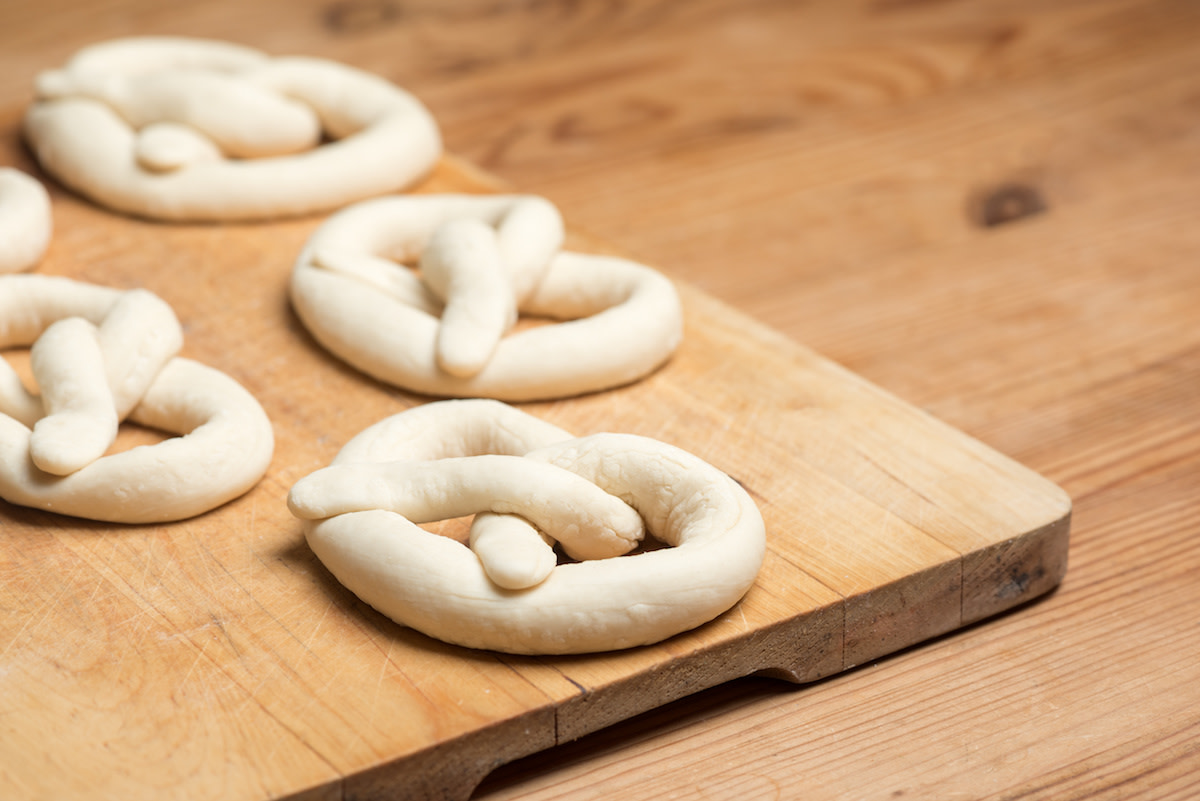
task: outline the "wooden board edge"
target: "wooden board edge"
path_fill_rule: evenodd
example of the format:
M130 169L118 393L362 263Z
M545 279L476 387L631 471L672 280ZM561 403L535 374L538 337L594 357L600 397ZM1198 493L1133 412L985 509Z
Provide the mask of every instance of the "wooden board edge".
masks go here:
M974 623L1012 609L1049 593L1061 583L1067 572L1072 511L1069 507L1062 516L1025 534L963 555L964 596L962 604L963 616L962 626ZM978 592L969 592L965 588L979 588Z
M418 753L408 754L393 760L284 797L278 801L340 801L351 798L360 801L466 801L487 775L502 765L551 748L556 744L555 711L550 704L528 714L506 720L438 744Z
M669 703L745 676L764 675L796 683L807 683L841 672L843 664L844 617L843 602L837 601L747 633L683 655L621 681L583 692L559 705L556 724L559 745Z

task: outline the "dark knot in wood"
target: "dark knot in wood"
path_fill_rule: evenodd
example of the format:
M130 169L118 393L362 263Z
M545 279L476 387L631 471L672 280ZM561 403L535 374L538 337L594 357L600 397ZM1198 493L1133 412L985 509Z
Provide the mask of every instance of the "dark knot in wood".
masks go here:
M1044 200L1036 188L1024 184L1010 183L990 188L980 193L972 204L972 217L976 223L985 227L994 227L1043 213L1047 208Z
M351 34L367 32L373 29L392 24L400 17L399 7L389 0L342 0L328 5L324 12L324 23L326 28L337 34Z

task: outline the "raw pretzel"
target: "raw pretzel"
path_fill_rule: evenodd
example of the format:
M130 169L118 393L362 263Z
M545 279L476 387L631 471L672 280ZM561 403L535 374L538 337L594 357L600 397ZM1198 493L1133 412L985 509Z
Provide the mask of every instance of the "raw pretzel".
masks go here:
M49 244L52 228L52 216L49 196L41 183L22 172L12 168L0 167L0 273L12 273L31 269L40 261Z
M382 78L331 61L300 57L271 58L256 50L226 42L175 37L136 37L114 40L82 49L62 69L39 74L35 85L37 99L25 117L25 133L42 165L68 186L103 205L131 214L173 221L211 221L267 219L329 210L367 197L403 189L431 169L442 149L436 122L417 99Z
M483 397L511 401L557 398L610 388L642 378L670 357L682 337L682 310L673 284L659 272L624 259L562 252L563 222L555 206L540 198L524 196L413 195L379 198L358 203L333 215L312 235L292 271L291 297L299 317L323 346L355 367L384 382L423 394L447 397ZM508 333L519 313L568 321ZM402 265L419 260L420 275Z
M349 441L330 466L299 480L289 494L289 508L303 521L309 546L337 579L367 603L398 622L450 643L511 653L556 654L596 652L653 643L702 624L733 606L753 583L765 556L764 524L756 506L743 489L718 469L673 446L635 435L600 434L579 438L502 403L486 400L452 400L420 406L381 421ZM424 530L416 524L474 513L469 547ZM642 520L646 530L669 547L623 556L642 537ZM556 565L550 542L556 540L579 562Z
M30 346L30 368L41 395L29 393L8 363L0 359L0 496L11 503L96 520L129 523L163 522L194 516L245 493L263 476L273 453L272 426L256 400L225 374L177 355L183 336L172 310L147 290L120 291L55 276L0 276L0 348ZM122 419L181 436L107 455Z

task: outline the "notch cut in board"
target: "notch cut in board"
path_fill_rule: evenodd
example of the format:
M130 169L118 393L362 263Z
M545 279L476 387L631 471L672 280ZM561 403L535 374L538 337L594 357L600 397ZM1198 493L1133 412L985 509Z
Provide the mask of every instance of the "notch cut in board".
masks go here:
M1052 589L1065 573L1070 501L1061 490L1043 478L686 284L679 284L686 313L684 344L669 364L645 380L619 390L521 407L578 435L610 430L646 435L683 447L730 474L751 492L767 521L768 555L758 581L740 604L711 623L652 647L581 657L513 657L447 646L397 626L358 602L329 576L308 550L284 500L292 482L328 462L351 436L384 417L426 400L371 381L322 351L289 311L285 291L290 264L320 219L236 226L165 225L116 216L55 190L56 241L39 271L125 288L143 285L171 304L186 327L184 354L230 373L258 398L275 425L277 452L265 479L246 496L199 518L163 526L128 527L90 523L3 505L7 558L0 583L1 713L23 721L20 740L0 741L0 766L19 798L78 796L212 798L254 801L283 798L465 798L493 768L742 675L764 673L796 682L811 682L1013 607ZM419 191L499 192L496 181L460 161L447 157ZM570 246L594 251L598 244L574 233Z

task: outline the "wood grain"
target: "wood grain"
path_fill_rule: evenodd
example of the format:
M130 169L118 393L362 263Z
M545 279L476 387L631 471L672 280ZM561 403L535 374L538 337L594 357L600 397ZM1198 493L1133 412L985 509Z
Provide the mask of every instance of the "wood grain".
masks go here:
M137 0L0 4L0 136L10 136L33 74L90 40L131 33L164 32L236 38L272 51L323 54L381 72L416 90L435 110L452 149L522 189L550 196L573 222L730 304L1060 483L1074 499L1069 572L1063 585L1042 603L797 691L780 683L746 680L695 696L503 769L478 792L480 798L709 796L714 797L1190 797L1197 792L1197 591L1200 461L1197 457L1197 203L1197 8L1184 0L1075 2L637 3L347 2L161 5ZM1013 185L1037 199L1038 213L988 225L981 209ZM96 242L76 241L71 252L113 259ZM30 597L53 600L52 578ZM131 590L121 609L143 610ZM201 739L185 744L201 765Z
M327 796L465 799L491 768L587 734L695 692L756 672L811 682L999 612L1051 590L1064 573L1070 500L1035 474L684 284L685 342L666 367L634 385L578 398L526 405L531 412L581 435L603 429L638 433L677 444L733 475L757 498L769 530L769 556L756 584L738 606L708 625L653 647L574 658L518 658L446 646L387 622L339 586L308 551L284 500L293 481L329 461L341 444L370 423L425 400L369 380L325 353L299 325L285 298L290 264L319 220L232 226L164 225L115 216L56 190L57 251L39 271L87 278L111 286L149 288L172 304L184 325L188 355L229 372L259 398L276 428L276 457L261 484L241 499L190 521L146 527L99 525L7 506L5 537L14 556L4 563L4 673L0 709L22 720L24 735L7 743L0 766L16 798L88 796L260 799ZM493 191L481 174L448 157L419 191ZM577 234L573 247L603 247Z

